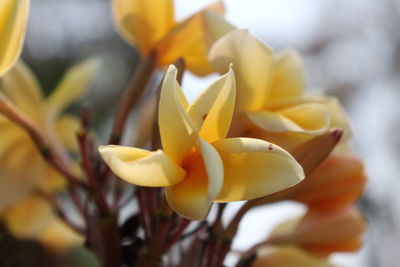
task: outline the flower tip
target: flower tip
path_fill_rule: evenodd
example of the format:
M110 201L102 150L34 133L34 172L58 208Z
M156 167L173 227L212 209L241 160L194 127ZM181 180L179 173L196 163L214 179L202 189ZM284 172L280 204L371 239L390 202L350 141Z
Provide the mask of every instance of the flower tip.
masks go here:
M335 142L339 142L343 135L343 130L339 128L335 128L331 130L331 136Z

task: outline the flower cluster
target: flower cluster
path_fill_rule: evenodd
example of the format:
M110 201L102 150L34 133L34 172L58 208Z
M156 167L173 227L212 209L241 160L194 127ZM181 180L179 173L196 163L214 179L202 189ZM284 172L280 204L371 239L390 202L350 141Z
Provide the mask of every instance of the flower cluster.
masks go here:
M98 141L93 135L87 110L83 109L80 117L65 114L65 109L83 96L96 76L100 62L92 58L71 68L49 96L45 97L35 76L26 64L19 59L26 29L30 0L6 0L0 7L0 138L0 219L6 231L16 238L33 240L41 244L53 257L55 265L65 265L72 250L81 249L78 261L90 266L222 266L244 216L250 209L286 200L303 203L308 210L302 217L282 223L261 242L240 254L237 266L330 266L329 257L332 253L356 251L362 245L361 238L366 223L354 204L363 192L366 177L361 160L351 152L349 143L352 135L349 119L336 98L305 91L303 65L300 57L293 49L278 53L243 29L237 29L224 19L224 4L218 1L181 22L175 22L173 0L112 0L116 28L124 39L136 48L141 57L131 85L122 96L107 145L98 146ZM185 70L201 76L214 72L222 74L190 104L180 85ZM140 113L136 127L138 137L137 148L120 144L126 129L132 126L127 119L131 111ZM234 201L243 201L243 205L228 224L221 222L225 207ZM162 72L164 76L159 85L151 88L151 78ZM138 107L138 101L147 97L143 112ZM122 210L130 215L122 220ZM209 213L214 205L216 213Z

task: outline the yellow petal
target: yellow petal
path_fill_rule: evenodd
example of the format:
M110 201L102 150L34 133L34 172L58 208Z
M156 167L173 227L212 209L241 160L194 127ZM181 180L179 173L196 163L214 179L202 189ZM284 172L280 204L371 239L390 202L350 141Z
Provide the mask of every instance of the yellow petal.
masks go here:
M330 118L328 110L324 106L319 104L310 103L308 104L303 104L294 106L283 110L279 110L279 114L284 116L294 122L302 128L301 132L313 135L317 135L321 134L325 132L329 129L330 125Z
M179 165L181 165L183 159L195 143L197 137L197 133L188 116L185 110L181 99L182 91L176 79L177 71L176 66L170 65L164 79L161 91L159 107L159 125L160 133L163 149L167 155Z
M202 76L211 73L213 70L207 58L208 49L206 41L206 36L208 29L208 25L204 23L204 12L207 10L212 10L222 12L223 14L224 8L222 1L219 1L207 7L202 11L190 17L176 26L157 46L158 65L167 65L175 62L178 58L183 57L188 70L192 71L194 74Z
M303 69L304 67L299 55L294 50L289 50L279 54L276 58L275 69L274 73L272 86L270 94L268 96L266 104L271 103L278 103L282 101L286 101L290 99L294 99L298 98L302 94L304 86L304 76Z
M38 197L30 196L16 205L5 213L4 220L7 226L11 233L18 237L28 239L35 238L41 234L48 225L53 216L51 206L44 200Z
M190 118L195 127L199 130L200 137L209 142L213 142L225 138L231 123L235 101L235 77L231 68L228 73L222 76L208 87L189 107L187 111Z
M222 159L224 167L224 184L221 192L216 200L221 202L247 200L265 196L287 188L296 184L304 178L304 173L301 167L291 155L281 148L273 144L258 139L242 138L232 138L219 141L213 143L213 145L219 153Z
M64 146L66 148L72 152L78 152L79 149L77 140L76 135L77 137L77 133L81 126L79 121L76 117L68 115L64 115L56 122L55 129L58 138L60 139Z
M193 220L202 220L206 217L214 199L220 192L223 182L223 169L221 160L214 148L209 144L200 139L199 140L199 146L201 151L195 151L185 162L185 168L187 172L185 179L179 184L166 188L166 197L170 206L179 214L184 217Z
M204 21L206 29L205 33L206 35L205 37L207 48L208 51L214 43L220 38L226 34L236 29L236 27L229 23L220 13L209 10L208 10L203 13L204 19Z
M272 49L265 45L255 38L250 35L246 30L234 30L218 40L211 49L209 54L209 58L216 70L221 73L227 72L230 63L232 63L236 78L237 92L237 105L236 109L240 111L247 110L259 110L264 104L266 97L269 93L274 61Z
M289 246L270 246L268 247L263 247L258 250L257 257L252 266L255 267L290 267L294 266L299 267L335 267L331 264L324 258L318 257L300 249L295 247Z
M317 99L317 102L325 106L327 109L330 115L330 126L332 127L339 128L343 130L343 136L342 140L347 141L351 138L352 134L352 129L350 121L344 109L340 103L339 102L337 98L333 97L324 97L318 101Z
M124 39L133 45L136 45L142 55L146 55L154 48L156 43L169 32L175 23L174 20L174 13L173 0L113 0L113 9L115 24Z
M362 245L362 234L366 229L366 223L363 217L356 207L351 207L346 209L335 212L323 213L314 212L310 211L301 221L294 232L294 240L305 249L314 252L322 253L341 252L349 252L358 250Z
M80 98L85 94L91 83L96 73L99 66L98 60L94 59L89 59L69 69L57 87L53 92L48 99L48 105L49 111L54 117L56 116L69 105Z
M99 151L103 159L113 172L118 176L128 182L136 185L153 187L168 186L179 183L185 176L185 171L178 166L164 153L160 150L154 152L150 152L146 150L131 147L110 145L108 146L100 146Z
M19 61L7 74L2 77L1 84L1 90L22 112L38 125L43 125L44 107L43 97L41 88L36 78L32 72L27 65L23 61Z
M15 63L19 56L23 45L28 17L30 0L2 0L1 4L0 13L0 77L4 75L12 66Z
M63 222L57 218L53 218L53 219L46 228L40 235L38 238L40 242L51 250L64 251L72 247L77 246L83 245L84 241L84 237L79 234L73 230Z

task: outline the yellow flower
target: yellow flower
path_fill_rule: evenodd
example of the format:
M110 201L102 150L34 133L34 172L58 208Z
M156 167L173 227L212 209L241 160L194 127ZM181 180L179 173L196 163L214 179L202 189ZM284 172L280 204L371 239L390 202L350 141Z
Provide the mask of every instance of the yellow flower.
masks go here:
M288 152L273 144L260 140L248 138L225 138L230 126L234 108L235 96L235 87L234 76L232 69L213 83L189 106L176 78L177 72L175 66L169 66L162 88L159 106L159 126L163 150L152 152L136 148L120 146L101 146L99 150L104 160L117 175L128 182L141 186L166 187L166 197L170 205L176 212L189 219L198 220L204 219L213 201L226 202L253 199L273 193L296 184L304 178L304 173L301 167Z
M278 144L288 150L292 150L296 146L324 133L332 127L343 128L345 139L350 135L350 127L347 117L336 99L331 97L308 96L303 92L304 86L303 67L299 56L293 51L288 51L275 55L271 49L252 36L245 30L235 30L228 33L217 41L211 49L209 55L210 60L217 71L221 73L225 72L230 63L234 64L237 86L236 124L232 126L232 133L259 138Z
M2 0L0 10L0 77L4 75L12 66L17 60L20 54L24 40L29 10L29 0Z
M0 90L5 96L17 106L19 110L31 120L47 137L49 142L60 151L63 156L67 153L62 145L66 146L71 151L77 151L76 134L79 124L76 118L70 115L61 115L62 111L72 102L81 97L85 92L95 73L97 62L92 60L83 63L71 69L65 76L58 86L46 100L36 79L25 63L19 62L1 79ZM18 201L34 190L41 189L47 191L53 191L61 188L64 184L64 179L45 162L28 134L13 122L0 115L0 138L2 142L0 146L0 210Z
M154 51L156 52L158 65L165 66L174 62L182 56L185 60L185 64L189 70L198 75L205 75L213 71L207 59L207 50L206 33L209 29L209 25L204 22L204 11L199 12L181 22L176 22L174 18L174 11L173 0L113 0L113 6L115 22L117 28L123 37L131 44L137 47L141 56L145 56ZM222 13L224 12L224 6L221 0L205 8L205 10L213 10Z

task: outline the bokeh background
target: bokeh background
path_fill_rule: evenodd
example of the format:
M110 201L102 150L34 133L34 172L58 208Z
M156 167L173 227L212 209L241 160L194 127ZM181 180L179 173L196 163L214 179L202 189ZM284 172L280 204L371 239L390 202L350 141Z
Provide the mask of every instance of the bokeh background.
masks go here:
M245 28L278 51L291 47L299 51L305 61L308 89L322 90L339 98L351 117L356 135L353 144L355 149L365 161L369 179L366 192L359 204L369 222L369 229L365 237L365 246L360 252L350 255L341 254L334 257L335 262L351 267L376 266L389 267L398 266L400 210L400 163L400 140L398 136L400 115L400 1L396 0L279 0L225 0L228 20L239 28ZM137 52L120 38L113 27L109 0L32 0L29 26L23 57L35 72L47 93L53 88L66 68L72 64L91 56L99 57L103 63L101 72L86 99L92 108L97 132L107 134L112 113L109 108L115 109L119 94L126 84L138 60ZM237 250L244 249L267 234L268 230L285 218L303 213L301 207L285 203L278 206L254 210L245 220L234 246ZM178 19L183 18L213 1L205 0L175 0ZM186 75L182 85L191 100L213 77L199 79L191 75ZM231 213L236 208L238 204L232 206Z

